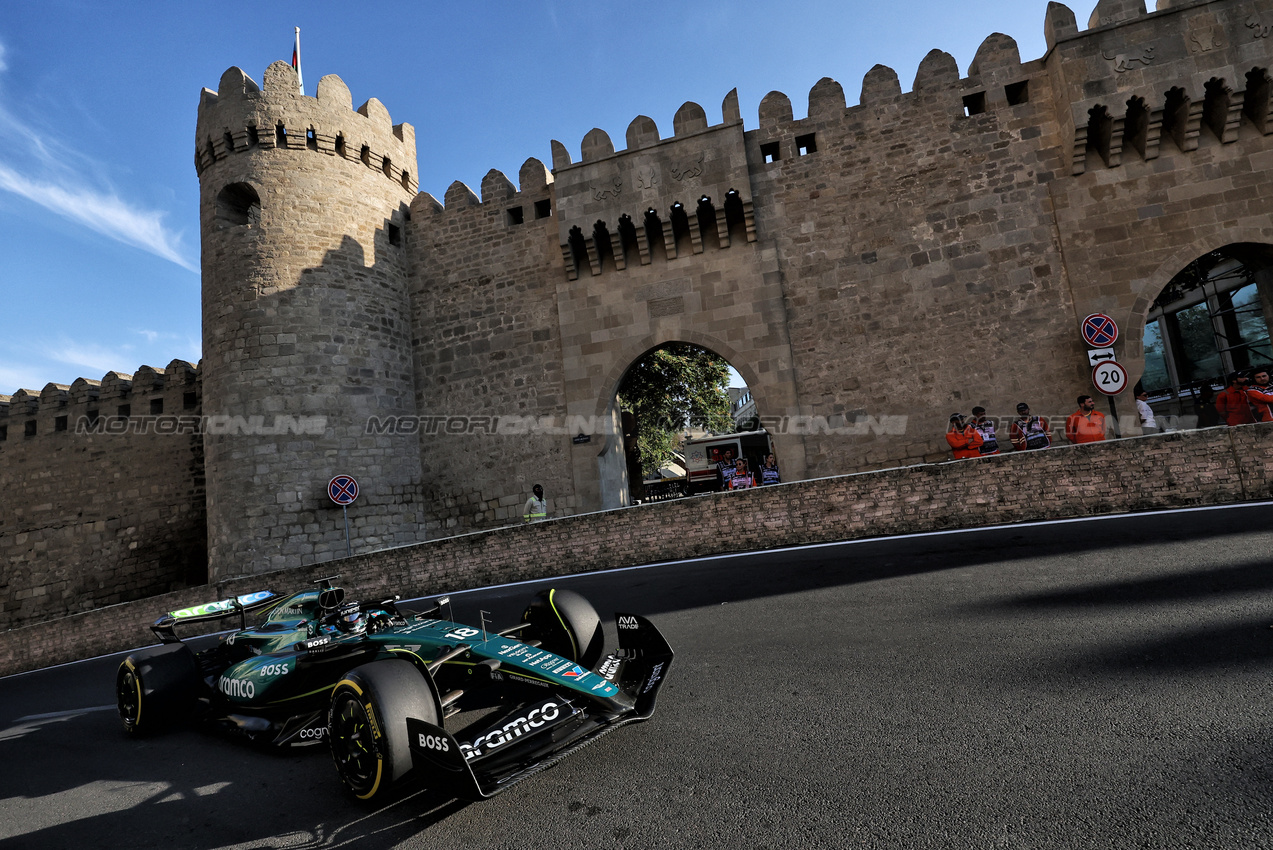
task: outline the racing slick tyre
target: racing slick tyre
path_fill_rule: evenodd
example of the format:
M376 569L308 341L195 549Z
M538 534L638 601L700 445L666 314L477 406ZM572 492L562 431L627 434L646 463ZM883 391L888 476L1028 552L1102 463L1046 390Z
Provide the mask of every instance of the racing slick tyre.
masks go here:
M193 652L185 644L170 644L129 655L121 664L117 672L116 689L118 712L125 731L130 734L139 736L161 731L189 718L193 713L200 683L199 668Z
M532 626L523 634L523 639L538 639L544 649L592 669L604 653L604 632L597 612L585 597L572 591L560 589L552 589L539 592L521 618Z
M410 662L399 660L382 660L363 665L350 671L333 689L328 718L328 735L334 761L342 782L355 797L365 801L383 799L388 789L412 767L406 718L413 717L434 725L441 725L442 712L433 688Z

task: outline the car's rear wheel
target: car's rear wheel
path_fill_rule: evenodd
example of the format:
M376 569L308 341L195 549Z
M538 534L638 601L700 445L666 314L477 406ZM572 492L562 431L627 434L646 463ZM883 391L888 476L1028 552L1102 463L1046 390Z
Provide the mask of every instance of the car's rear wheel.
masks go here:
M355 797L368 801L382 799L389 788L412 767L405 719L410 716L434 725L441 725L441 711L435 691L420 671L405 660L382 660L361 666L349 672L334 688L328 714L328 735L334 761L342 782Z
M171 644L129 655L121 664L117 672L116 691L118 712L125 731L133 735L144 735L163 730L188 719L193 711L199 685L199 670L193 652L183 644Z
M521 634L523 639L538 639L544 649L592 669L604 653L604 633L597 611L586 598L576 592L560 589L552 589L539 592L521 618L532 625Z

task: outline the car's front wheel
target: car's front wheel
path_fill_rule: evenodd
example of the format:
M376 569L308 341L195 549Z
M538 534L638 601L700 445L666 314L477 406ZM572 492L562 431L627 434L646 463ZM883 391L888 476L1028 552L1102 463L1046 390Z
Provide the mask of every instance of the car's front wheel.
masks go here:
M523 621L532 625L522 635L523 640L538 639L545 650L576 662L589 669L593 668L604 653L605 637L597 611L586 598L575 592L562 589L552 589L539 592L523 614Z
M389 788L412 767L405 718L414 717L434 725L441 725L441 711L435 691L422 673L406 660L383 660L360 666L349 672L333 689L328 718L328 735L334 761L342 782L356 798L368 801L382 799Z

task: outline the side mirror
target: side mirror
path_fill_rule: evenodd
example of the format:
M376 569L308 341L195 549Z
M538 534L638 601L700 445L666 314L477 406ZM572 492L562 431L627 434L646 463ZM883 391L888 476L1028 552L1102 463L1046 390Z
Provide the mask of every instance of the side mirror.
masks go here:
M319 602L320 608L324 610L332 610L340 607L344 600L344 592L342 588L336 587L324 588L320 593Z

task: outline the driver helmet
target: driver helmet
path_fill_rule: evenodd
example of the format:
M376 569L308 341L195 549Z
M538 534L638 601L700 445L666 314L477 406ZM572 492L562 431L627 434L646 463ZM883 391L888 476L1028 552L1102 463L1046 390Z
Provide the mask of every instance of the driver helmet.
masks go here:
M366 630L366 624L359 603L353 602L342 606L338 613L336 625L341 632L353 634L361 634Z

